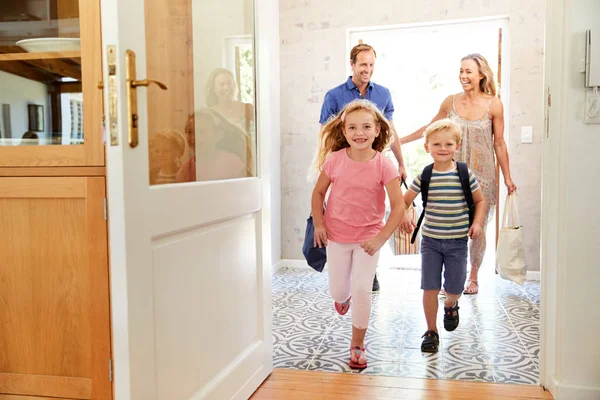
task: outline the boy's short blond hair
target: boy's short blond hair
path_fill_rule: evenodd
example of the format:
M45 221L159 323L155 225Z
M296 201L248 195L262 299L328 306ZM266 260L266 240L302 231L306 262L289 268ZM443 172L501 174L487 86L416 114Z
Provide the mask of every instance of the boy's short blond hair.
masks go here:
M152 135L151 140L152 141L151 146L156 144L156 140L160 140L161 139L167 141L172 144L176 147L180 158L184 155L186 145L186 141L183 135L179 132L171 129L166 130L158 131Z
M453 134L455 140L458 146L462 140L462 131L459 125L455 122L448 118L446 118L434 122L427 127L424 133L425 143L429 143L429 138L432 134L443 131L448 131Z

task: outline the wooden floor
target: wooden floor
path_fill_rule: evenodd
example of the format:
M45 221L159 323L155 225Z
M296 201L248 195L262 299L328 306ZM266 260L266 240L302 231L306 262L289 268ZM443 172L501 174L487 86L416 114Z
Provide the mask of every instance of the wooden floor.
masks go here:
M553 399L550 393L544 391L540 386L526 385L477 383L457 380L437 380L363 375L357 374L319 372L275 369L271 375L252 396L251 400L279 399L284 400L389 400L506 400L529 399Z

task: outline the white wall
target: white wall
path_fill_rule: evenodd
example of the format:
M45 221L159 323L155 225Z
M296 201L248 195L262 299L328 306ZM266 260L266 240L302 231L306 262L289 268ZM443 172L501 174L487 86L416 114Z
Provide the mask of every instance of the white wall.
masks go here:
M510 35L513 39L510 44L510 103L507 108L510 113L505 116L505 134L508 138L513 178L519 188L520 212L525 230L526 257L530 270L539 270L540 239L539 235L541 195L541 139L543 112L542 102L544 46L545 0L516 1L446 0L429 1L397 0L380 0L367 5L351 0L334 0L317 2L290 0L280 0L281 73L282 211L282 259L302 259L301 248L309 205L311 188L305 177L315 149L320 109L326 91L345 81L348 61L347 34L349 28L418 23L488 17L508 16ZM534 126L534 144L520 144L520 126ZM411 110L397 110L394 119L401 118L402 113ZM373 81L386 85L377 80L377 66ZM382 58L377 63L386 63ZM420 62L412 59L405 62ZM410 132L399 132L404 135Z
M46 131L50 131L48 112L49 112L47 102L48 93L46 85L38 82L0 71L0 103L10 104L12 138L21 138L24 133L28 130L28 110L27 105L32 104L43 105L45 117L44 126ZM41 132L37 132L41 138L45 135Z
M542 359L541 382L550 388L557 400L585 400L600 399L600 343L597 338L600 327L600 309L597 296L600 279L600 260L598 256L600 245L600 211L597 205L600 195L600 191L596 182L600 172L597 150L600 146L600 125L587 125L583 123L584 77L578 70L579 60L584 58L585 29L600 33L600 0L549 0L549 17L548 46L547 83L552 94L549 135L544 144L544 188L542 269Z

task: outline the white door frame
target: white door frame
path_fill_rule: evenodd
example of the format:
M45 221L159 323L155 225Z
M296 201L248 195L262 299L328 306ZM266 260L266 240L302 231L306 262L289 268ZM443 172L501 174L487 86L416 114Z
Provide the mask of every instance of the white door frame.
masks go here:
M559 290L564 290L564 286L558 276L558 265L562 263L559 259L564 253L558 244L559 228L563 223L562 216L558 211L565 204L559 192L559 188L564 179L564 170L560 165L558 138L553 141L549 140L549 133L555 135L566 129L566 108L560 103L564 96L563 40L565 40L565 25L569 23L564 12L564 0L548 0L546 13L546 26L553 29L546 29L546 34L543 102L544 106L544 125L543 136L541 238L541 263L540 332L540 383L552 393L556 392L557 345L562 340L557 329L557 321L565 311L557 301ZM551 108L548 104L549 90L555 101ZM551 122L551 132L547 131Z

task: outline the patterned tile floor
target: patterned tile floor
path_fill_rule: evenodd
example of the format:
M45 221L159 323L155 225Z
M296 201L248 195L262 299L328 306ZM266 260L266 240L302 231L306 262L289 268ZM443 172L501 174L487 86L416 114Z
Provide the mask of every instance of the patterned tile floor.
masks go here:
M370 325L366 340L369 367L359 373L379 375L424 378L453 379L487 382L537 384L539 376L539 326L540 322L539 301L540 291L539 282L527 282L521 287L491 274L480 276L480 294L473 296L462 296L460 303L461 322L458 329L452 333L444 331L440 304L439 323L441 339L440 351L434 355L420 352L421 336L426 329L421 303L420 271L388 269L379 267L378 273L382 292L372 295L373 304ZM335 312L329 293L326 274L319 274L308 268L282 268L273 276L273 320L274 364L276 368L345 372L354 372L347 365L351 332L350 312L342 317Z

